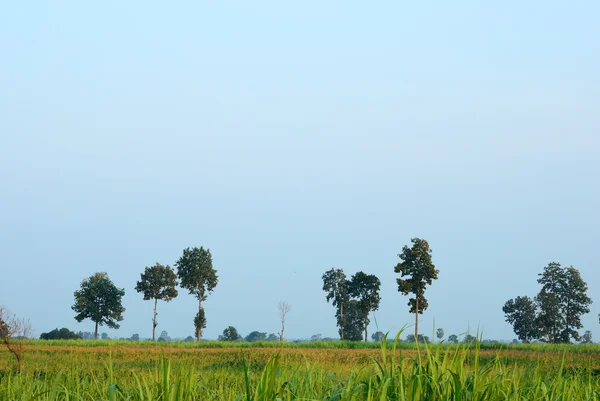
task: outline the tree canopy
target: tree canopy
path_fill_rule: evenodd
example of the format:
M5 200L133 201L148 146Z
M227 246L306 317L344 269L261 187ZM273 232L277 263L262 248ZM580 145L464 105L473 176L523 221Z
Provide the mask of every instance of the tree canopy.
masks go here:
M395 266L394 271L401 274L401 278L397 278L398 291L405 295L412 294L415 296L409 299L410 313L415 313L415 337L418 337L418 314L422 314L427 309L428 305L427 299L423 296L427 285L431 285L433 280L437 279L439 271L435 267L432 261L432 252L427 241L419 238L411 238L412 247L404 246L401 253L397 255L402 261Z
M79 322L88 319L95 323L94 339L98 339L98 326L105 325L110 328L117 329L121 326L117 323L123 320L123 313L126 311L121 302L126 290L117 288L109 278L107 273L103 272L99 272L85 279L81 282L80 289L74 292L75 303L72 306L72 310L76 312L75 319Z
M178 293L176 287L178 284L176 274L169 265L165 266L157 263L154 266L146 267L143 273L141 273L141 278L137 283L135 288L137 292L143 293L143 300L155 300L154 305L152 335L152 340L155 341L155 332L157 325L157 301L162 300L168 302L177 297Z
M202 334L202 329L206 327L206 318L201 304L214 289L218 283L217 271L213 267L212 260L212 256L209 249L199 248L195 247L183 249L183 254L176 263L177 273L181 283L181 287L188 290L189 294L194 295L198 300L198 312L194 319L194 323L197 341L200 341Z

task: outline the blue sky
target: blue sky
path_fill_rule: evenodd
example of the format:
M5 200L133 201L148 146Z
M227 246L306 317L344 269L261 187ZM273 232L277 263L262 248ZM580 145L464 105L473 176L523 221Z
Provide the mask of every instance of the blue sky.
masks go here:
M119 331L105 330L112 336L151 335L151 305L133 290L143 268L158 262L172 265L188 245L209 247L221 282L206 303L207 338L215 338L230 324L245 335L251 331L278 331L277 303L282 299L292 305L286 328L289 337L336 336L334 308L326 302L320 275L331 267L342 268L350 275L360 270L376 275L382 280L382 303L369 332L395 330L413 321L404 297L398 293L393 270L402 247L415 237L428 239L440 277L425 293L431 305L421 319L421 330L430 334L434 324L449 334L482 328L485 337L510 340L515 337L500 308L511 297L537 294L537 274L552 260L579 268L593 300L600 289L598 269L600 141L600 6L598 2L511 1L494 4L460 1L443 4L339 2L127 2L82 3L73 1L31 5L19 2L4 3L0 18L0 204L1 304L31 320L37 335L59 326L91 332L93 322L76 323L70 307L81 279L105 270L118 287L125 287L125 318ZM159 306L159 332L166 329L173 338L192 335L196 301L182 290L178 299ZM583 318L585 328L597 333L599 304L592 304L592 312Z

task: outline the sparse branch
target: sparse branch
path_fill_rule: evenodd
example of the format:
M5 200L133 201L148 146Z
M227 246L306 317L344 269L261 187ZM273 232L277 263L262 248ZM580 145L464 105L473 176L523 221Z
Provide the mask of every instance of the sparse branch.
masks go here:
M280 301L278 305L280 319L281 321L281 327L282 325L280 336L280 341L283 341L284 337L285 321L287 313L291 310L291 304L290 306L287 302L281 301Z
M15 315L11 315L9 311L0 305L0 341L16 359L17 363L17 371L20 372L23 367L23 354L25 343L32 333L31 326L28 320L19 318Z

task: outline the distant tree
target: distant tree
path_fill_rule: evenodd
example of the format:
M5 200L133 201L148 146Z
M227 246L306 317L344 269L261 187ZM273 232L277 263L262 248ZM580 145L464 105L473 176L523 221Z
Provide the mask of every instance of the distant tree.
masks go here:
M478 341L476 337L470 334L466 334L462 342L465 344L474 344Z
M372 340L376 342L381 342L385 336L383 332L379 331L378 331L371 335Z
M163 330L160 335L158 339L158 341L165 342L171 341L171 337L168 334L168 332Z
M436 332L436 336L437 336L439 342L441 342L444 336L444 332L443 328L438 328Z
M232 326L230 326L223 330L222 339L224 341L236 341L241 339L241 337L238 332L236 328Z
M151 267L145 267L144 273L141 273L141 279L137 283L135 288L138 293L143 293L143 300L154 300L154 307L152 323L152 340L155 341L155 330L157 326L157 304L158 300L162 300L168 302L177 297L178 293L177 289L175 288L178 284L176 274L169 265L165 266L157 263Z
M326 298L327 302L332 301L333 306L336 307L336 314L340 337L343 341L345 338L346 314L347 306L350 300L348 281L342 269L336 269L332 268L324 273L322 277L323 281L323 290L327 293Z
M525 343L529 343L530 341L538 336L539 330L537 325L536 308L534 301L530 298L526 296L520 296L506 302L503 307L503 311L505 314L505 321L513 325L513 329L518 338Z
M429 343L430 341L429 337L427 336L419 335L418 337L419 343ZM415 336L412 334L408 334L406 338L406 342L410 342L414 343L415 341Z
M17 363L17 372L21 372L23 368L23 355L25 347L31 333L31 326L28 320L19 318L15 315L10 313L6 307L0 306L0 342L14 357Z
M77 340L83 338L66 328L61 328L60 330L57 328L47 333L43 333L39 336L41 340L55 340L59 339L68 340Z
M426 285L431 285L433 280L438 278L439 271L435 269L435 265L432 262L432 252L427 241L419 238L412 238L413 247L403 246L402 253L397 256L403 261L396 265L394 269L396 273L401 273L401 278L397 278L398 289L403 295L414 294L414 298L410 298L408 305L410 306L410 313L415 313L415 337L418 337L418 314L422 314L428 307L428 303L424 295Z
M279 341L283 341L284 339L285 320L287 315L291 309L291 307L287 302L281 301L280 301L278 305L279 315L281 323L281 330L279 338Z
M187 336L184 340L184 342L192 342L194 341L194 337L192 336Z
M514 344L519 344L519 340L517 339L513 339L511 343Z
M266 341L272 342L276 341L280 341L280 336L273 333L270 333L266 339Z
M181 287L188 290L190 294L195 296L198 300L198 312L194 320L197 341L201 341L202 329L206 327L206 318L201 304L214 289L218 283L217 271L213 268L212 261L212 256L209 249L199 248L185 248L182 257L176 262L177 272L179 278L181 282Z
M369 275L362 272L357 272L351 279L349 285L349 292L350 296L356 299L359 312L363 321L364 331L364 341L368 342L368 335L369 313L378 310L381 299L379 294L381 282L375 275Z
M84 340L90 340L94 339L94 333L88 332L87 332L80 331L76 334Z
M457 344L459 342L458 337L457 335L453 334L448 337L448 342L453 344Z
M591 331L587 330L583 335L581 338L581 343L584 344L591 344L593 343L592 339L592 335Z
M322 336L321 333L317 333L319 334L312 335L310 338L310 340L311 342L320 341L322 340Z
M257 331L254 331L247 335L245 339L245 340L249 342L265 341L267 336L267 334L266 333L262 333Z
M110 338L107 333L103 332L101 335L101 339L104 340L109 340Z
M580 340L579 333L575 330L583 327L580 316L590 311L589 306L592 302L587 295L587 285L582 279L578 270L574 267L562 268L559 263L553 262L544 268L544 272L539 275L538 283L542 285L541 291L535 298L540 311L537 320L543 341L551 343L570 343L571 339Z
M139 341L140 339L140 338L139 334L135 333L137 334L133 334L130 339L130 340L135 341Z
M117 329L121 326L117 323L123 320L123 314L125 310L121 302L126 290L117 288L109 278L107 273L96 273L81 282L80 289L74 292L75 302L71 309L76 312L75 319L80 322L88 318L95 323L94 339L98 339L98 325L105 325L110 328Z

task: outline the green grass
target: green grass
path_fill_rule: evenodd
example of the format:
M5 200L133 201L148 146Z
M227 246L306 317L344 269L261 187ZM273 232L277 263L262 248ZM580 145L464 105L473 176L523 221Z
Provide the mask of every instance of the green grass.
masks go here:
M237 351L199 350L191 352L178 350L173 347L205 347L205 343L195 344L184 343L160 344L140 342L134 351L132 342L98 341L93 346L110 344L109 351L97 350L103 359L90 365L82 363L85 358L83 348L62 350L69 342L35 342L35 345L52 344L62 351L52 354L53 360L41 368L28 365L21 374L6 368L0 372L0 400L111 400L118 401L155 400L280 401L303 400L342 401L427 400L459 401L498 400L542 400L546 401L595 400L600 399L600 382L592 360L580 356L578 365L566 366L565 355L580 346L512 345L494 353L477 345L473 347L437 345L420 346L420 352L415 351L417 345L394 342L381 346L378 355L375 351L347 350L329 347L318 350L263 350L259 347L247 348L247 343L234 343L241 348ZM143 356L150 347L158 347L165 352L158 359L143 363L137 358L133 366L124 364L124 359ZM584 346L585 353L598 352L598 346ZM530 353L531 357L519 357L523 352ZM307 356L298 358L294 356L305 352ZM315 362L316 356L322 356L321 362Z

